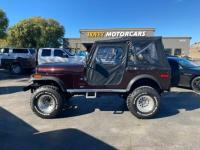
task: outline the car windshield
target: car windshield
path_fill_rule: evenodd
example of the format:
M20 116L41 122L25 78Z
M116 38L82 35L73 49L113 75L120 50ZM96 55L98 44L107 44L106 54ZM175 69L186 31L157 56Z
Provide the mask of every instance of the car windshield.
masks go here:
M180 59L179 62L180 65L184 67L189 68L197 67L198 65L194 63L193 62L186 59Z
M70 52L69 51L68 49L64 49L65 52L70 56L76 56Z
M79 51L77 54L77 56L81 56L86 57L87 53L86 51Z
M31 54L35 54L35 49L29 49Z

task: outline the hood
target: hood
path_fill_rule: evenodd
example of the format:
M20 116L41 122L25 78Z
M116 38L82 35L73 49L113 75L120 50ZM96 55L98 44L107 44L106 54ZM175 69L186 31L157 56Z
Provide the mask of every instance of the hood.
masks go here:
M67 73L79 73L84 72L84 64L74 63L49 63L47 64L43 64L38 66L36 70L38 74L39 73L57 73L55 74L60 73L62 74Z
M191 73L193 74L200 75L200 67L191 67L193 68L189 68L185 69L187 70Z

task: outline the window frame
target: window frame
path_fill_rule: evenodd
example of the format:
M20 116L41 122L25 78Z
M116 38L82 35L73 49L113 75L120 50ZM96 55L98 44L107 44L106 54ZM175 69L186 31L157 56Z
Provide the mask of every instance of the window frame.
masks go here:
M103 45L98 45L96 48L95 57L93 57L93 62L96 63L100 64L101 65L118 65L121 63L111 63L113 62L109 63L103 63L101 60L101 63L97 62L96 60L99 49L104 47L109 48L120 48L122 51L122 57L120 61L118 61L122 63L122 59L124 56L123 57L124 53L124 47L120 45L108 44L101 44Z
M3 48L2 53L3 54L8 54L9 52L9 48ZM6 53L6 51L7 51L7 52Z
M159 54L157 42L154 40L145 41L141 40L137 40L139 41L133 41L133 45L134 49L135 52L133 54L129 48L127 61L128 65L146 66L150 66L149 65L153 66L157 66L161 64L160 57L159 59L160 54ZM149 63L151 62L146 63L142 63L141 61L136 58L136 53L137 53L135 48L136 46L134 45L141 42L146 42L147 44L145 47L141 48L141 51L146 48L149 44L154 44L155 51L156 53L156 57L158 58L154 59L151 59L155 61L154 63ZM133 57L134 57L135 60L133 61L130 60L131 55ZM146 51L145 49L144 51ZM150 58L152 58L151 56Z
M69 57L67 53L63 50L59 49L54 49L53 54L54 57L67 58ZM57 56L55 55L55 51L61 51L63 54L63 56ZM64 54L65 54L65 55L64 56Z
M52 53L52 50L50 49L42 49L41 53L41 57L51 57ZM50 51L50 55L43 55L44 51Z
M13 50L12 48L12 53L19 54L28 54L29 53L28 49L18 48L14 48ZM20 53L20 51L21 51L21 52Z
M182 49L180 48L175 48L174 51L174 55L177 56L181 56L182 54ZM177 53L181 53L180 54L176 54L177 50L179 52Z

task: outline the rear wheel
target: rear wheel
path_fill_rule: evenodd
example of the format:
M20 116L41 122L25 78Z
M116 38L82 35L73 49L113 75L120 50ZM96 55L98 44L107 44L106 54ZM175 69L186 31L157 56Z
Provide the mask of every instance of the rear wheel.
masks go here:
M57 117L62 109L63 105L63 97L61 92L59 92L58 88L53 86L43 86L39 88L33 93L33 94L31 98L31 103L30 101L31 107L34 113L38 116L42 118L44 118L48 119Z
M11 73L17 75L21 74L23 70L20 64L12 64L10 68Z
M191 84L192 90L193 90L198 93L200 93L200 76L197 76L199 77L195 77L192 81Z
M127 106L131 113L138 118L145 119L153 117L157 112L159 108L160 100L160 96L156 90L151 87L147 86L143 86L136 88L132 93L131 92L127 98Z

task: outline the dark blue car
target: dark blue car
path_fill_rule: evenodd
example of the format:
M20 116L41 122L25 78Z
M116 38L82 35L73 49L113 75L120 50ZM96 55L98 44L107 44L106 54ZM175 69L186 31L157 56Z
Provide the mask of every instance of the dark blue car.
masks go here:
M171 82L172 86L176 87L180 87L187 88L194 90L196 92L200 93L200 67L196 64L189 60L184 58L174 57L168 57L168 60L171 67L171 76L172 74Z

